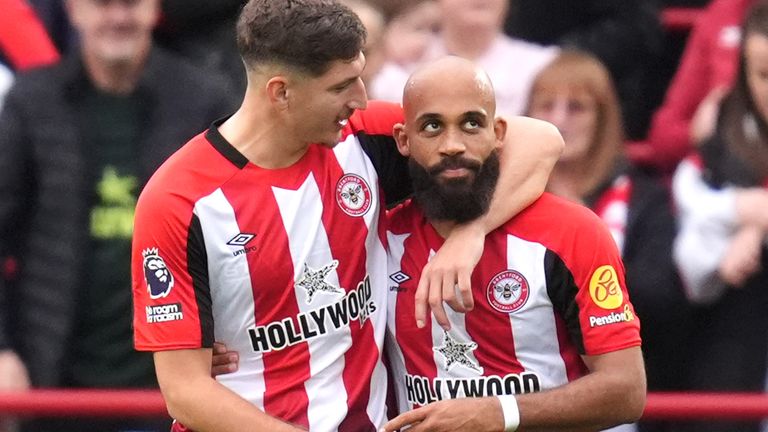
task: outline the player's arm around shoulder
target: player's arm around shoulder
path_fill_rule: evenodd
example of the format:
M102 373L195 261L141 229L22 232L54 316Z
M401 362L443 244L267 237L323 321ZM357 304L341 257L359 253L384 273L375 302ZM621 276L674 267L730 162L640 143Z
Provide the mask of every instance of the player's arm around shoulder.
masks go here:
M211 349L185 349L154 352L154 360L158 381L170 415L188 428L197 432L215 431L219 432L266 431L286 432L302 430L268 415L252 404L220 384L211 377Z
M488 211L481 217L465 224L458 225L451 233L437 253L423 269L416 294L416 305L415 316L421 328L427 317L427 311L431 309L437 321L443 328L448 329L450 325L443 307L443 301L456 311L463 312L471 310L474 304L471 292L470 277L483 252L485 236L492 231L505 223L540 197L545 190L550 174L564 147L562 136L554 125L534 118L517 116L508 118L500 117L497 123L497 136L501 141L499 179Z

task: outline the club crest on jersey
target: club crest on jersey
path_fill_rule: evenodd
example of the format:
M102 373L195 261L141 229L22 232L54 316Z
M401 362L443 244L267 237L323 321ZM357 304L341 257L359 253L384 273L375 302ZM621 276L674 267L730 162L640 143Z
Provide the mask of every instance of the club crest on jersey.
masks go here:
M339 206L348 216L359 217L365 215L371 207L372 197L370 188L363 178L354 174L346 174L339 179L336 188L336 199Z
M158 248L150 248L142 251L143 261L143 267L146 285L151 298L156 299L166 297L170 292L174 285L174 278L163 259L159 254Z
M490 305L496 310L503 313L511 313L516 311L523 307L529 298L530 292L528 281L521 273L514 270L506 270L499 273L491 279L487 287L487 299Z

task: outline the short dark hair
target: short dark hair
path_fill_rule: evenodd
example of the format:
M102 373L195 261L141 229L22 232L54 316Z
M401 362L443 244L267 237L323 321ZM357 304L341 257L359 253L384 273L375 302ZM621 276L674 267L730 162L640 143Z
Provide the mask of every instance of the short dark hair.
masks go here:
M361 52L367 35L363 25L355 13L345 6L333 0L250 0L243 8L237 24L237 41L240 54L248 69L267 63L276 63L293 67L315 76L319 76L328 70L331 62L338 60L353 60Z

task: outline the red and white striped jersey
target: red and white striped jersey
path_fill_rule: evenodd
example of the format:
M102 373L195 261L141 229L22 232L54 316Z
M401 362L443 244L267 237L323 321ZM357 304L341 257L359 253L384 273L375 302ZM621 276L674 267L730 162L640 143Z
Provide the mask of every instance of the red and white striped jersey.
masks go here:
M314 144L294 166L268 171L252 164L220 135L215 125L189 142L159 169L141 195L137 206L132 260L135 340L136 349L154 351L210 347L215 339L240 353L239 371L217 377L220 382L267 413L314 431L351 431L374 430L385 422L386 372L381 360L386 321L386 260L381 188L387 183L381 172L395 174L406 167L391 138L393 124L403 121L400 106L371 103L368 110L356 113L350 120L341 143L332 149ZM390 177L400 182L406 173Z
M447 333L433 320L422 329L416 328L414 316L414 296L421 270L443 241L414 202L405 203L390 213L388 230L389 262L388 343L388 348L400 412L440 399L532 392L560 386L583 375L587 371L579 355L596 355L640 345L639 323L628 297L624 279L624 269L614 241L603 223L588 209L546 194L528 208L486 237L484 253L471 278L475 307L470 313L459 314L446 307L452 329Z

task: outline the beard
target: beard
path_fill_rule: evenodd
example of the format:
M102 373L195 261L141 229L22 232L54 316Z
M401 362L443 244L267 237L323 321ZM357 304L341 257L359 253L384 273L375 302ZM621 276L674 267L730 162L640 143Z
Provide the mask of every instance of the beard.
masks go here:
M421 208L428 219L433 220L453 221L459 223L463 223L476 219L487 212L495 189L499 174L499 160L497 151L493 151L483 163L468 160L459 156L444 158L441 162L430 168L425 168L411 158L408 163L414 190L414 198ZM473 174L464 178L442 179L438 176L445 169L466 168Z

